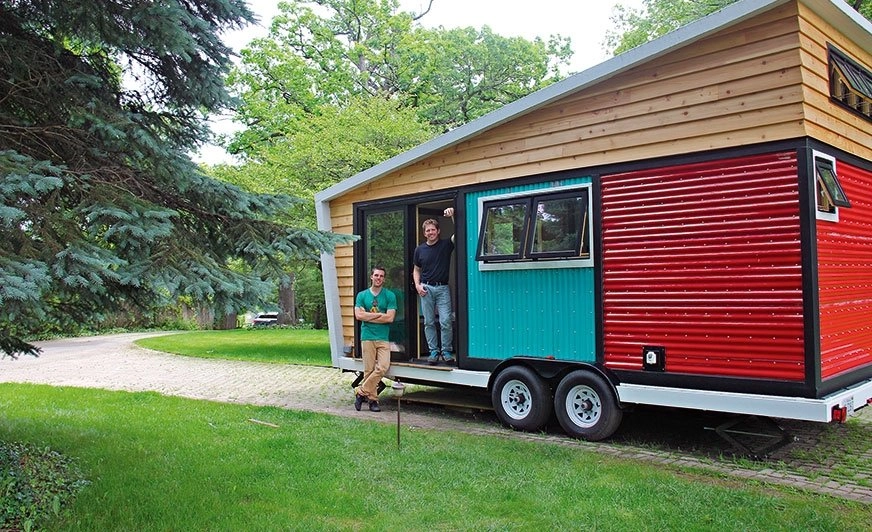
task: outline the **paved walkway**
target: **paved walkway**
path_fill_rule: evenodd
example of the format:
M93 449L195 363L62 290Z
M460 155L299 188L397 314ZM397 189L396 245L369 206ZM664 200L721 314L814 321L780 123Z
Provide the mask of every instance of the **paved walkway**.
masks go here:
M355 376L333 368L193 358L174 355L138 347L131 342L144 337L168 333L136 333L76 338L34 343L44 350L39 357L23 356L16 360L0 359L0 382L15 382L129 391L155 391L168 395L232 403L272 406L395 423L395 401L387 398L390 392L384 392L383 412L354 411L351 384ZM427 409L416 412L404 404L402 418L405 426L464 429L469 423L465 416L435 415ZM489 431L513 434L511 430L495 425Z
M131 391L155 391L169 395L224 402L272 406L325 413L391 423L395 422L396 401L385 396L382 413L356 412L352 406L353 395L350 386L354 375L331 368L201 359L171 355L140 348L131 343L136 339L160 333L133 333L128 334L78 338L38 343L43 349L41 357L22 357L17 360L0 359L0 382L20 382ZM492 415L472 415L444 409L415 406L404 401L402 421L405 427L447 429L556 443L625 458L706 469L734 477L780 484L872 504L872 488L860 485L872 477L872 471L856 471L856 481L828 474L829 464L805 464L800 473L780 467L741 468L734 463L669 450L645 448L618 442L583 442L552 433L520 433L501 427ZM872 436L872 411L863 414ZM814 434L806 434L806 445L817 445ZM872 464L872 457L864 456L860 463ZM783 464L783 457L777 457L778 463Z

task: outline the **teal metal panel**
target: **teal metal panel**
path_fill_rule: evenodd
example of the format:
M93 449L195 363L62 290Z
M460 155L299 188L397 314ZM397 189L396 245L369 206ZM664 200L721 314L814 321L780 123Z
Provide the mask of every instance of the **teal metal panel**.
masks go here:
M478 192L466 195L467 253L468 291L467 298L468 326L468 356L478 358L503 359L515 356L551 357L562 360L594 362L595 358L595 317L594 272L592 267L544 269L479 271L475 255L478 241L480 216L478 199L495 195L547 189L562 186L591 183L589 176Z

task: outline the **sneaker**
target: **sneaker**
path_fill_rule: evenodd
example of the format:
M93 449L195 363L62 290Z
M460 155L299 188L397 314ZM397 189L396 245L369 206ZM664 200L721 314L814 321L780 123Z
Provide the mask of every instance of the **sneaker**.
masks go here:
M446 365L454 365L455 363L455 359L452 354L451 352L443 352L442 355L443 360Z
M355 403L354 401L354 406L357 411L360 411L363 403L367 401L365 397L359 394L356 394Z
M429 356L427 360L428 360L429 365L435 365L438 363L439 359L439 353L436 351L432 351Z
M369 403L369 407L370 411L375 412L381 412L381 409L379 404L378 401L372 401Z

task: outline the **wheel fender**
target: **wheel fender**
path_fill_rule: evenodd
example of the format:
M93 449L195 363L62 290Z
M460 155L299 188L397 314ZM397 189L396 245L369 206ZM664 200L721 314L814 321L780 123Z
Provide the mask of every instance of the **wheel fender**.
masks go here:
M552 390L556 388L557 384L570 372L581 369L595 373L607 383L615 397L616 401L620 401L616 386L618 379L612 375L610 371L590 363L547 359L531 357L512 357L501 362L491 371L488 384L488 391L492 390L494 380L499 373L508 367L516 365L523 365L535 372L551 386Z

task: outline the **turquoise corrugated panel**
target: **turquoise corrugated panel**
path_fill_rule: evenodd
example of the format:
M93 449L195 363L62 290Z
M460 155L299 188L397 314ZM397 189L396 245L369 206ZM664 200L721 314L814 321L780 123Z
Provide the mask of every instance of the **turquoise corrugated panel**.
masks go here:
M553 357L557 359L593 362L595 358L595 340L594 275L593 268L574 268L518 270L479 271L475 258L479 229L479 198L500 194L538 190L568 185L590 183L590 178L575 178L515 187L504 188L466 195L466 215L469 254L467 260L469 344L469 357L501 359L517 356Z

